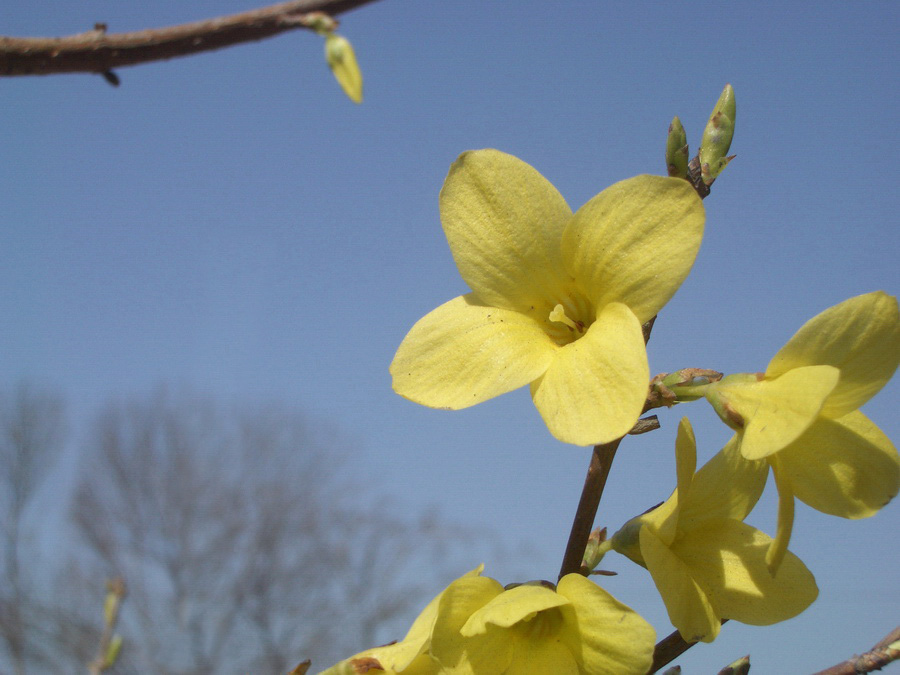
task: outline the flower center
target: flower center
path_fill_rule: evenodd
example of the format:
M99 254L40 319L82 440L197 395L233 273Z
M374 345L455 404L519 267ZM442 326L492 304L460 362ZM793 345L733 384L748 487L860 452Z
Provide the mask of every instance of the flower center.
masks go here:
M593 322L594 318L591 312L591 305L584 297L573 295L564 299L555 305L548 315L548 321L545 325L545 329L549 337L561 347L582 337Z
M562 613L557 607L553 607L537 612L514 625L514 630L525 639L532 640L544 638L555 635L558 631L564 620Z

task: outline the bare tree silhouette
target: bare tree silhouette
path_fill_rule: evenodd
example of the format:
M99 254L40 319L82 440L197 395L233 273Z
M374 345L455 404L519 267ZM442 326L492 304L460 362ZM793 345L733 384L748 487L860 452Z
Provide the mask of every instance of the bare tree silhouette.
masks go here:
M434 515L403 521L379 506L371 480L351 473L335 448L335 435L319 433L298 413L278 407L226 410L201 399L162 395L104 409L91 436L96 447L76 493L72 514L78 529L101 567L87 574L97 580L115 574L124 576L130 588L119 624L126 643L114 673L283 673L309 656L319 667L377 642L403 636L379 633L395 619L400 627L431 593L461 570L450 566L450 553L468 533L441 523Z

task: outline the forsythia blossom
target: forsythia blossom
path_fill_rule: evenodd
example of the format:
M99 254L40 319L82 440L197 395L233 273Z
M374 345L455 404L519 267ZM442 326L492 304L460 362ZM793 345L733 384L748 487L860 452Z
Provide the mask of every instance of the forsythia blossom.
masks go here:
M573 675L642 675L651 665L655 639L654 629L637 614L579 573L563 576L555 590L546 582L525 584L506 590L495 580L480 576L481 567L453 582L425 608L401 642L365 651L326 670L322 675L354 675L358 673L402 673L406 675L452 674L457 675L524 675L532 673L557 673Z
M737 374L707 386L706 396L723 420L737 431L735 442L746 460L766 460L773 470L779 494L778 532L768 558L773 573L778 567L791 535L795 497L822 512L847 518L870 517L891 500L900 488L900 459L892 442L858 409L887 383L900 363L900 316L896 299L880 291L845 300L808 321L771 360L764 375Z
M765 462L748 462L739 456L734 443L730 443L695 475L696 451L694 436L689 421L685 417L680 423L676 443L677 487L669 499L657 508L630 521L611 540L611 547L648 569L666 606L670 619L685 640L711 642L718 635L721 619L726 618L754 625L768 625L793 617L808 607L817 596L818 590L812 574L796 556L788 552L775 579L768 572L764 558L772 540L762 532L742 522L756 502L766 480L767 470Z
M560 193L530 165L494 149L463 153L451 168L440 195L441 221L459 271L472 291L440 306L415 324L400 346L391 366L394 391L407 398L434 408L461 409L529 384L533 401L552 434L565 443L588 445L612 441L628 432L639 417L646 395L649 372L641 325L653 317L673 295L690 271L701 241L704 222L703 204L686 180L642 175L616 184L598 194L573 215Z

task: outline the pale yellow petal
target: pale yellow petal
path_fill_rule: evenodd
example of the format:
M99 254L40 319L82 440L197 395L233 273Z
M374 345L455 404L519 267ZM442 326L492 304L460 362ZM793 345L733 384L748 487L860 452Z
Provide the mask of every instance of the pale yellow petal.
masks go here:
M685 640L689 642L699 641L712 642L718 634L720 627L720 615L701 586L695 580L689 567L648 528L642 528L640 532L640 541L641 551L656 586L665 604L670 620Z
M712 390L723 398L745 421L741 443L741 451L745 458L753 460L761 459L778 451L795 440L810 426L820 413L823 403L838 382L840 372L832 366L809 366L794 369L777 378L748 383L739 382L733 385L724 380L710 386Z
M461 276L485 303L526 312L531 305L555 305L558 290L572 281L562 262L560 246L563 231L572 214L564 199L554 187L530 165L510 155L494 150L464 152L451 167L440 195L441 221Z
M803 365L830 365L841 369L840 382L824 405L822 413L829 417L838 417L857 409L878 392L892 376L900 362L900 314L896 298L880 291L851 298L824 311L806 323L773 358L767 370L767 375L776 376Z
M508 629L489 626L487 631L482 634L463 638L457 634L452 647L442 653L443 658L440 662L442 675L481 675L485 673L505 673L513 660L517 646Z
M688 499L696 467L696 439L688 417L683 417L679 423L676 439L676 467L678 498L680 504Z
M649 378L649 369L640 323L629 308L617 303L606 306L582 338L559 349L545 374L534 382L531 389L534 402L552 434L561 441L578 445L591 445L609 442L626 434L638 419L646 397Z
M642 324L654 316L674 294L691 269L702 239L705 216L701 200L687 181L666 177L642 175L615 184L594 197L575 214L563 237L563 253L569 271L582 285L588 297L598 306L611 302L622 302L632 309Z
M548 588L534 585L521 585L506 591L494 598L472 614L460 631L464 637L485 633L488 623L501 627L507 628L520 622L532 619L538 612L568 604L567 599Z
M754 625L767 625L788 619L800 613L814 601L818 592L814 577L800 560L790 552L786 554L777 574L773 578L764 561L772 541L768 536L747 524L729 519L707 520L703 526L689 532L676 545L675 552L689 568L693 576L706 590L723 617Z
M434 627L438 618L440 603L447 589L445 589L431 600L414 621L403 640L395 645L387 664L399 670L405 670L413 660L417 658L429 648ZM481 564L453 582L447 587L453 589L455 584L473 584L477 588L485 587L496 588L497 582L492 580L472 582L462 580L480 577L485 565Z
M470 673L471 652L483 653L484 642L462 636L460 630L472 614L503 592L502 586L495 580L485 577L464 577L453 582L442 594L437 617L433 629L430 646L430 654L444 666L444 673ZM498 652L503 643L492 645L494 654L491 658L508 659L509 655Z
M774 455L768 459L772 468L778 495L778 509L776 535L767 552L765 560L770 573L774 576L782 563L787 551L792 532L795 513L795 503L790 476L781 469L781 455Z
M535 322L519 313L478 304L473 293L455 299L437 308L414 325L401 344L390 367L395 392L418 403L436 408L461 409L529 384L546 370L558 349Z
M403 666L396 668L390 664L396 660L396 655L404 651L407 647L401 642L367 650L340 662L325 670L319 672L319 675L359 675L366 673L373 675L398 675L402 670L402 675L442 675L442 668L426 654L421 654Z
M570 600L572 605L560 608L565 618L564 629L560 635L584 672L599 675L642 675L648 671L651 665L656 636L653 628L637 613L591 581L579 574L570 574L563 577L558 583L558 593Z
M676 489L665 502L650 511L638 517L638 521L655 532L660 539L668 546L672 543L677 535L681 514L680 490Z
M857 411L836 419L819 419L799 439L779 453L779 464L789 476L794 495L813 508L828 514L854 519L872 516L896 496L900 487L900 458L896 449L888 437L861 412Z
M516 640L511 661L506 670L500 671L492 669L479 670L477 674L483 673L501 673L505 675L535 675L539 673L558 675L580 675L578 664L566 645L561 642L558 637L549 636L545 638L533 639L523 638Z
M741 521L749 514L764 490L770 466L765 460L748 460L740 454L739 441L740 436L736 435L697 472L691 484L691 495L681 506L679 524L682 529L692 529L704 521L713 518L731 518Z

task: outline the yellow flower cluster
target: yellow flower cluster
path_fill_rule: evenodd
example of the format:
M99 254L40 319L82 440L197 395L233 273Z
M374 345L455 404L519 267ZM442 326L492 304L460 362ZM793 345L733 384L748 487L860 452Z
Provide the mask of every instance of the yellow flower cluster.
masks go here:
M689 272L703 236L704 212L700 199L686 180L640 175L604 190L573 214L555 188L528 164L493 149L464 153L451 168L440 195L441 221L458 269L471 291L433 310L410 329L391 365L394 391L418 403L439 408L460 409L529 384L533 401L551 433L561 441L582 445L607 443L628 433L645 407L649 371L641 327L669 301ZM873 515L900 490L900 458L894 445L859 409L885 385L900 363L900 315L896 299L878 291L845 301L809 321L773 358L765 373L730 375L719 380L684 383L681 401L705 397L736 434L717 455L696 472L696 441L687 417L680 422L676 444L677 487L666 502L629 522L589 555L593 565L609 550L616 550L648 570L674 624L686 641L713 641L724 618L763 626L801 613L819 594L813 575L788 549L795 497L826 513L854 519ZM477 569L455 581L426 607L402 641L366 651L325 671L330 675L370 672L465 675L535 673L646 673L652 661L654 631L642 618L580 574L567 574L556 588L545 582L505 588ZM775 539L743 522L761 496L771 468L779 494L778 524Z
M357 675L361 673L402 673L406 675L530 675L536 673L559 673L563 675L641 675L647 672L652 661L655 638L654 629L636 613L579 573L564 576L555 589L547 582L522 584L506 590L495 580L480 576L480 567L453 582L424 609L402 641L362 652L324 671L321 675Z

